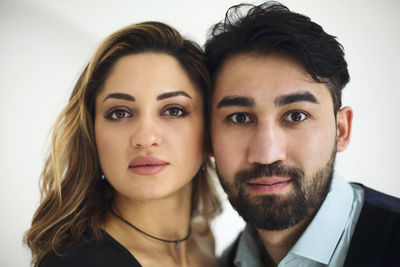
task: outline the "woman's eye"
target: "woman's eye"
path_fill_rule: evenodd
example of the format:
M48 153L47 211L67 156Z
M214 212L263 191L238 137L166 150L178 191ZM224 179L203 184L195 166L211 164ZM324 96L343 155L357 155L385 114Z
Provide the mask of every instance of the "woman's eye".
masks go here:
M234 113L228 117L233 123L238 124L243 124L247 123L252 122L252 119L250 115L246 113Z
M171 117L183 117L188 114L187 113L183 108L177 107L169 107L161 114Z
M120 109L118 109L109 113L109 115L107 116L110 120L114 120L115 121L120 120L124 118L128 118L133 116L128 112L124 110Z
M294 112L290 112L285 116L285 120L292 123L298 123L303 121L307 119L308 117L309 116L305 113L300 111L292 111Z

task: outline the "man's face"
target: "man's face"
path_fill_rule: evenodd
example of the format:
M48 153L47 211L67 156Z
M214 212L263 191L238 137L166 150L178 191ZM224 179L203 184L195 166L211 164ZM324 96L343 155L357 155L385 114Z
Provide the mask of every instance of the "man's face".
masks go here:
M213 95L212 107L211 134L214 154L219 178L233 206L247 222L265 230L281 230L292 226L312 216L319 208L328 193L332 177L334 161L336 152L337 130L331 95L325 84L314 82L299 62L286 56L275 54L264 56L249 54L238 54L227 59L222 66L217 78Z

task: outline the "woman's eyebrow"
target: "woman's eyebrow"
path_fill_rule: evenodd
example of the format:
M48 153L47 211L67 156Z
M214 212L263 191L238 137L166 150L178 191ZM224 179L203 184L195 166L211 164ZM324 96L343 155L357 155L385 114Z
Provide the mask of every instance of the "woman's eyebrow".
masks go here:
M162 100L168 98L179 96L184 96L191 99L192 97L187 94L186 92L182 91L171 91L173 92L168 92L158 95L156 99L159 101L160 100Z
M104 102L108 99L112 98L116 99L120 99L130 101L136 101L134 97L128 94L124 93L112 93L108 95L104 98L103 102Z

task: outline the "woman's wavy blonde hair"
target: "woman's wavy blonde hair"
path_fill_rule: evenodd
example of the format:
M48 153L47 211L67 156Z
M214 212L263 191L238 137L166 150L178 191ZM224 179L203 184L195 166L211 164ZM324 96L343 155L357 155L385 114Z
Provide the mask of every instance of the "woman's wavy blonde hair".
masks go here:
M209 108L210 86L210 79L202 50L197 44L182 37L174 28L159 22L145 22L126 27L116 32L105 39L99 47L79 78L74 88L68 104L57 120L53 130L51 148L41 176L41 203L34 215L31 228L26 233L24 241L32 252L32 262L36 267L47 253L80 240L85 230L91 229L96 239L100 238L100 228L112 203L114 191L108 182L99 178L101 174L94 134L94 105L96 97L103 85L110 71L118 59L126 55L148 52L166 53L176 58L203 95L206 126L204 143L206 152L209 143L207 113ZM209 220L222 211L213 183L208 174L208 168L201 168L193 180L191 217L203 219L205 230L209 231ZM205 160L207 167L209 162Z

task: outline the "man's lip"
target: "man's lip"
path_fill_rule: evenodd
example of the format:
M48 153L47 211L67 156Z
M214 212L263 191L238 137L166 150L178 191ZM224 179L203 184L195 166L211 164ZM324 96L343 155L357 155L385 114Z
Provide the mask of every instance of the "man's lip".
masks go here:
M264 177L252 180L248 182L246 184L253 185L269 186L281 183L286 183L292 180L293 179L282 177L278 177L274 176L272 177Z
M257 179L251 181L246 183L250 191L255 193L258 194L278 194L284 192L286 188L290 185L293 180L293 179L288 178L280 177L273 176L275 177L265 177Z
M168 165L169 163L156 157L152 156L138 156L131 160L129 164L129 168L141 167L146 166L159 166Z

